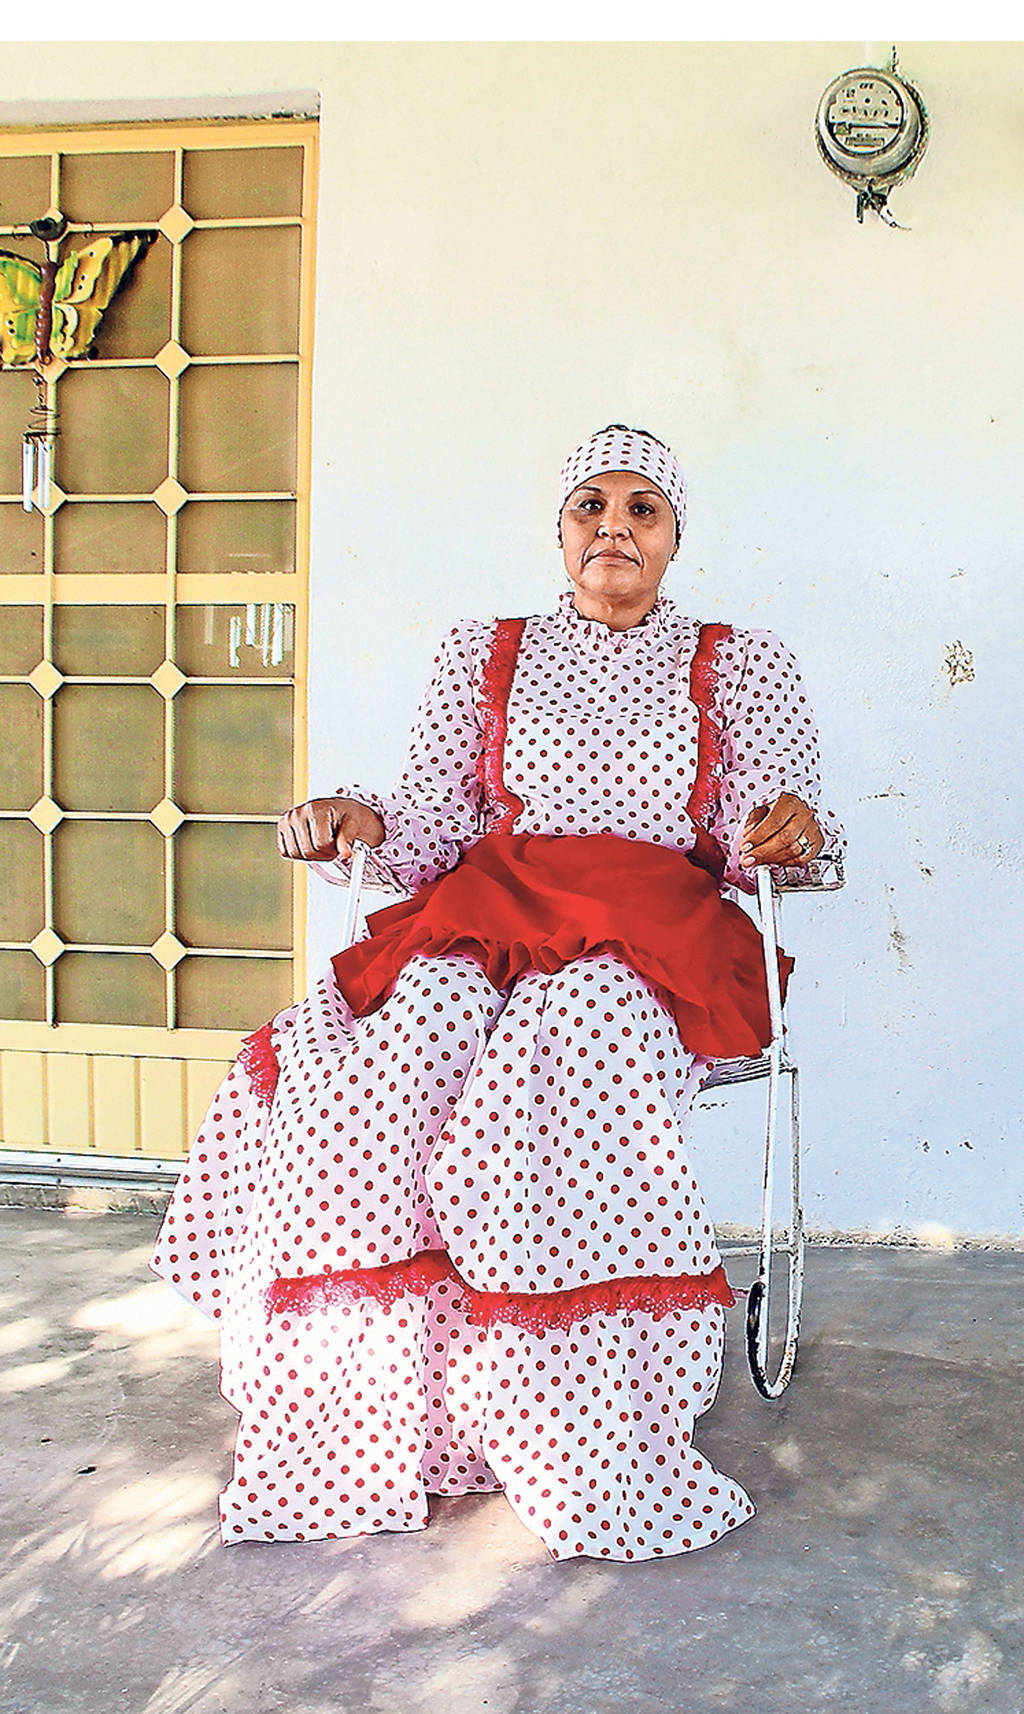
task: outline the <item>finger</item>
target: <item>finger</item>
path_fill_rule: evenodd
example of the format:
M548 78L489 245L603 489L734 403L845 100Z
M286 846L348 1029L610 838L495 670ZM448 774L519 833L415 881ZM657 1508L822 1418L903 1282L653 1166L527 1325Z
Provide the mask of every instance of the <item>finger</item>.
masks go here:
M769 813L769 804L761 804L751 810L745 822L743 831L745 836L755 827L759 825Z
M812 862L819 854L824 847L825 839L813 816L801 830L797 837L797 854L791 861L794 865L801 866Z
M328 859L334 856L334 845L331 823L325 816L321 806L312 803L305 806L299 829L299 841L300 853L304 860Z
M348 860L352 854L352 840L358 836L357 818L346 812L339 817L337 805L330 802L318 802L311 805L304 832L304 854L308 859L325 861L335 859Z
M326 802L316 801L310 805L305 828L305 836L308 856L313 859L332 859L336 854L336 836L338 824L338 817L334 806Z
M776 865L791 866L805 859L805 854L797 842L784 833L761 847L749 852L740 860L741 866L748 869L757 866Z
M287 841L287 836L294 810L290 810L278 818L276 826L276 836L278 851L283 856L288 856Z
M282 838L282 855L291 860L301 860L303 856L299 829L293 814L286 818L281 828Z
M825 843L813 817L808 812L804 817L797 816L769 841L748 852L741 860L741 866L748 868L770 864L792 867L808 864L820 851Z
M793 836L800 820L808 813L800 801L787 794L782 794L755 828L747 833L741 845L741 852L754 851L760 853L761 849L787 831Z
M283 857L295 860L303 858L303 827L309 805L301 804L292 808L279 819L277 825L277 838L278 850Z

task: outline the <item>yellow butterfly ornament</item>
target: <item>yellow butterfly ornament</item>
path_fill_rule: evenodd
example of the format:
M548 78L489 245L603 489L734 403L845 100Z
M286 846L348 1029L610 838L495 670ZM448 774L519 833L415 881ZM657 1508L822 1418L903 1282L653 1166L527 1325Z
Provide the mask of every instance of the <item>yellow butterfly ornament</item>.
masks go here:
M59 264L49 259L41 267L24 257L0 251L0 366L9 367L37 365L44 368L53 357L67 361L88 356L103 314L139 255L155 238L152 232L101 236L81 251L69 253Z
M56 414L47 401L47 371L52 363L89 357L102 316L139 256L157 237L154 231L106 235L59 260L59 243L68 227L64 217L47 217L31 223L28 231L45 244L45 258L40 266L21 255L0 251L0 368L33 367L39 399L23 438L22 501L28 513L36 502L44 512L49 504L54 444L57 431Z

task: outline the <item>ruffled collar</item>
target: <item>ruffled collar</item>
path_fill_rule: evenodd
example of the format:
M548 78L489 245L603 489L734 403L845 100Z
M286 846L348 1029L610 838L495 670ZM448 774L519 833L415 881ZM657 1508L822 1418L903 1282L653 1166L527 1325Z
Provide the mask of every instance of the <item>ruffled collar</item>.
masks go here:
M558 629L572 641L580 646L600 652L618 653L643 647L664 636L678 625L680 617L672 601L666 596L659 594L651 608L635 626L620 631L614 630L602 621L583 616L575 606L574 591L570 589L559 594L557 610L552 617Z

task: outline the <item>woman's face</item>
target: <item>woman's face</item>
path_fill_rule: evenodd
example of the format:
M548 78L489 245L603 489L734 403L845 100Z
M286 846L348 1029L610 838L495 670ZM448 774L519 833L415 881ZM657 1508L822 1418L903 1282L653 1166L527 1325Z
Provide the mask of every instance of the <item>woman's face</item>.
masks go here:
M631 471L597 474L571 493L560 515L564 563L576 593L576 605L582 613L615 625L616 619L635 624L655 603L658 587L676 547L676 521L671 506L662 491Z

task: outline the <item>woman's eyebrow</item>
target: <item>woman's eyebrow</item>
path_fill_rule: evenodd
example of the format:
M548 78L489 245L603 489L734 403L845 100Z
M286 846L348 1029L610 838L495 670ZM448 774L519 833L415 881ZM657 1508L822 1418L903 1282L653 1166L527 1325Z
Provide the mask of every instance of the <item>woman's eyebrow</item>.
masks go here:
M652 487L641 487L630 491L631 497L648 494L663 497L659 489ZM573 492L579 492L587 490L601 494L603 498L605 491L597 484L586 483L581 485Z

